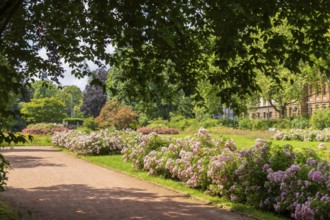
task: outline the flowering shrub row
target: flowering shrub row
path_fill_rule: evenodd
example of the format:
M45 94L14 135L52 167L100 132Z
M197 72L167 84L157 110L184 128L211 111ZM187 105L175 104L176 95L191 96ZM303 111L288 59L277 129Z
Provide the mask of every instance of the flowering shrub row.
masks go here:
M133 139L138 137L135 132L121 131L110 131L106 129L97 132L93 132L89 134L79 131L72 130L65 132L59 132L55 133L52 137L52 141L53 145L63 147L73 151L76 155L101 155L112 154L120 151L124 145L127 146L135 145L137 141ZM129 141L133 140L133 144ZM133 138L129 138L130 135Z
M161 128L152 128L146 127L142 127L137 129L137 132L139 132L143 134L149 134L154 132L158 134L179 134L179 129L175 128L169 128L165 127Z
M321 141L325 142L330 141L330 130L328 129L319 130L305 129L288 129L290 130L277 131L273 138L276 140L291 140L310 141Z
M35 124L32 124L28 125L28 127L22 130L22 133L25 134L32 134L30 135L36 134L51 135L56 132L67 131L68 129L63 126L59 126L55 124L47 123L39 123Z
M227 198L234 202L245 203L263 209L290 216L295 219L330 219L330 166L328 162L320 159L315 152L308 150L303 150L299 152L294 152L291 146L273 146L260 139L256 143L254 147L247 151L237 152L233 140L211 140L210 136L205 129L200 129L196 137L189 137L177 140L159 136L153 133L143 137L138 145L123 148L122 153L126 161L131 161L134 167L147 170L149 174L158 175L185 182L188 186L201 189L211 194Z
M113 149L120 150L125 160L131 162L136 169L145 169L151 175L157 175L185 182L188 186L200 189L210 194L227 198L232 201L248 204L259 208L290 216L295 219L330 219L330 164L326 161L320 159L316 153L310 150L302 150L294 152L291 146L274 146L258 138L254 147L246 151L237 151L235 144L232 140L212 140L210 134L204 129L200 129L195 137L188 137L181 139L175 139L161 136L155 133L144 135L133 131L111 132L105 130L97 133L92 133L89 138L77 132L58 133L53 136L54 145L64 146L79 154L92 154L107 153ZM104 140L111 140L106 144L102 144Z

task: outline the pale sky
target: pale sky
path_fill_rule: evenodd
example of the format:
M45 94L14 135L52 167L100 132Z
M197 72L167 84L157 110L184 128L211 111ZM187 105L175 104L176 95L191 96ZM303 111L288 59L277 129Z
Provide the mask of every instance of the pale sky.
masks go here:
M59 79L60 82L63 86L68 85L74 85L78 86L81 90L82 91L84 91L86 84L87 86L88 77L86 77L79 79L71 75L71 69L67 63L63 63L65 62L62 60L64 71L65 69L64 78ZM88 61L87 62L88 66L91 71L98 69L98 66L93 63L94 62ZM44 48L39 51L39 54L42 58L47 59L46 51ZM106 51L109 53L113 53L115 49L111 46L109 46L111 45L107 46ZM109 68L109 66L106 67Z
M63 63L63 66L65 70L64 77L59 79L60 82L63 86L68 85L74 85L78 86L81 90L82 91L84 91L86 85L88 80L88 77L86 77L79 79L72 75L71 74L71 69L67 63ZM87 62L90 69L92 71L98 68L98 66L91 62Z

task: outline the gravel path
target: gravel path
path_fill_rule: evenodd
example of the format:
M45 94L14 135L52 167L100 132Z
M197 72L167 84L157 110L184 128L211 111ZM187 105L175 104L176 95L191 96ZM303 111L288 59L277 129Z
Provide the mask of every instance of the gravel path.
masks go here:
M238 220L249 219L236 213L226 211L211 207L199 201L187 198L179 193L103 167L97 166L78 158L50 147L17 147L13 149L4 149L0 152L11 162L12 168L9 173L8 189L3 194L8 202L23 213L25 219L47 220L52 219L74 220L118 219L186 219L193 220L197 219ZM32 213L32 217L28 213Z

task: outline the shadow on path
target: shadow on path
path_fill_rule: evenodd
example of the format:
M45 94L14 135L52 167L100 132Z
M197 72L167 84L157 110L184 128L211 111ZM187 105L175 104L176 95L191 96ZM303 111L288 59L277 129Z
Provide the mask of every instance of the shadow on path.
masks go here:
M1 153L9 152L7 153L14 152L61 152L61 150L53 149L47 149L45 146L45 149L40 149L42 148L37 149L31 148L33 147L26 146L23 146L19 147L7 147L0 150Z
M22 210L28 210L32 211L32 219L68 219L72 220L79 219L190 219L206 219L205 212L208 212L208 218L207 219L219 219L218 210L213 209L187 202L180 202L173 200L181 196L170 196L158 197L160 196L137 188L118 188L100 189L92 188L86 185L78 184L73 185L57 185L49 187L44 187L34 188L30 190L26 190L21 188L9 188L5 194L9 203ZM22 219L31 219L27 215ZM44 211L47 210L47 215ZM212 211L214 217L212 218Z
M65 164L55 163L51 163L47 161L47 158L43 157L29 156L25 156L19 155L21 156L10 155L6 155L5 157L10 163L12 168L32 168L40 166L47 166L58 167L62 167L66 166Z

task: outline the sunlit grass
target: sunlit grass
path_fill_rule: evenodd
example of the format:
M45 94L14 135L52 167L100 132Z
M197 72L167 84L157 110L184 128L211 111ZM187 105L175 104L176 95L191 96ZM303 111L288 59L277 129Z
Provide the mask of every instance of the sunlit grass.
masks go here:
M2 146L51 146L52 144L52 142L51 135L32 135L33 138L32 141L29 140L28 135L25 135L27 142L23 143L24 142L15 143L11 143L10 145L6 143L3 143Z

